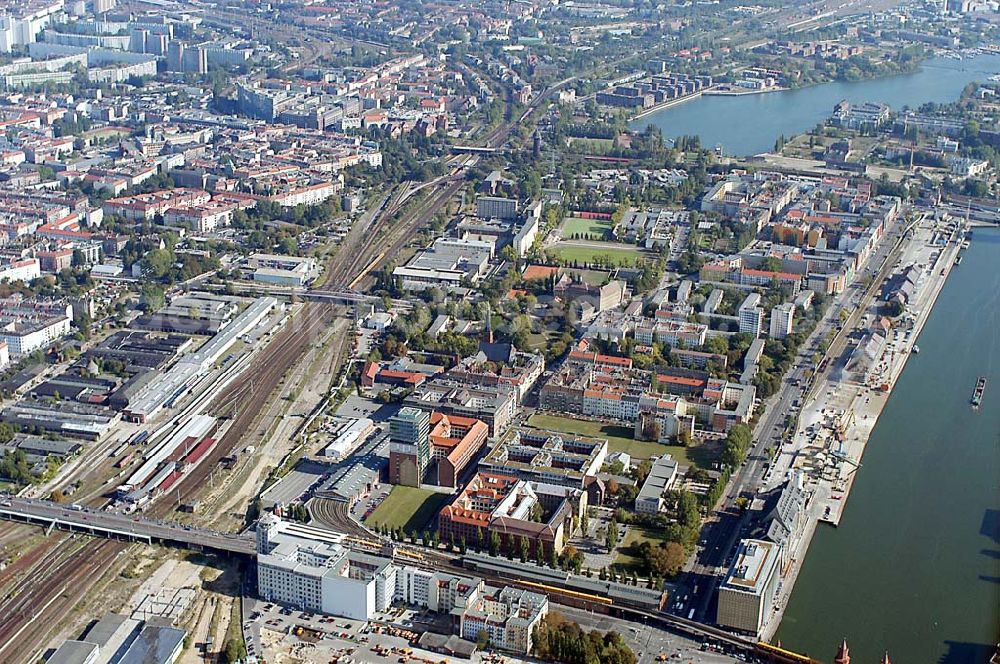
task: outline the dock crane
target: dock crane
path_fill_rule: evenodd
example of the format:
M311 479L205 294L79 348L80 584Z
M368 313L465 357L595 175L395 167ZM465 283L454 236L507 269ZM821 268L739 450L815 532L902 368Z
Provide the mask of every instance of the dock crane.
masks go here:
M851 458L844 449L842 440L840 440L837 449L829 451L832 457L840 461L845 462L855 467L856 469L861 467L861 463Z

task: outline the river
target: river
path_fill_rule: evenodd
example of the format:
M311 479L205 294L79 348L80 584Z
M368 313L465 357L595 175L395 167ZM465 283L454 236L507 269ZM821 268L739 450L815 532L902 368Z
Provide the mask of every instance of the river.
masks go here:
M853 103L883 102L898 110L905 105L915 109L925 102L949 102L957 100L964 86L972 81L983 81L991 75L1000 73L1000 55L980 55L962 60L936 58L926 61L918 72L855 82L834 82L794 90L737 96L704 96L657 112L632 122L631 129L641 130L651 124L659 127L665 136L671 138L682 135L698 135L706 146L721 145L728 155L750 155L770 151L780 135L789 137L807 130L829 117L835 105L845 98Z
M941 664L986 663L991 647L1000 639L1000 230L976 228L970 249L949 277L919 338L921 353L910 358L874 430L839 528L820 525L812 542L777 635L785 646L831 662L840 639L848 638L854 663L874 664L887 649L894 662ZM982 407L976 412L968 403L978 375L989 377Z

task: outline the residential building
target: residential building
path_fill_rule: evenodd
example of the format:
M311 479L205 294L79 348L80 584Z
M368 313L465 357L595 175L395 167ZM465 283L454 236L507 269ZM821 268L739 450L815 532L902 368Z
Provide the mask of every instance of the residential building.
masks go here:
M506 389L514 392L518 403L522 402L544 372L545 367L544 356L540 354L517 351L509 344L492 344L482 343L480 352L463 360L445 374L449 379L476 387Z
M481 632L486 631L490 645L502 650L522 655L528 655L532 649L532 634L536 626L544 619L548 612L548 600L545 595L520 588L506 587L501 590L493 589L488 593L483 593L462 612L459 619L459 635L470 641L477 641Z
M36 258L28 258L24 259L12 260L6 263L0 263L0 282L5 282L22 281L26 283L41 276L40 261Z
M637 435L648 435L642 419L652 417L659 426L659 441L663 442L685 430L690 431L695 417L717 431L726 431L734 424L748 422L753 412L755 390L753 386L741 385L710 377L705 372L664 368L654 372L634 369L629 359L589 352L589 342L585 338L542 387L539 393L540 409L581 415L619 423L628 422L636 425Z
M749 334L756 338L762 335L764 323L764 310L759 306L761 299L760 293L749 293L741 304L738 310L739 332Z
M783 339L793 332L793 327L795 307L794 303L784 303L774 307L771 312L770 322L769 337L776 339Z
M64 337L70 333L71 317L65 314L57 314L53 315L43 314L27 316L9 316L0 311L0 341L7 344L10 356L17 358L30 354L36 350L41 349Z
M887 104L868 102L858 105L852 105L845 100L839 103L835 108L833 116L835 122L850 129L877 129L890 119L890 109Z

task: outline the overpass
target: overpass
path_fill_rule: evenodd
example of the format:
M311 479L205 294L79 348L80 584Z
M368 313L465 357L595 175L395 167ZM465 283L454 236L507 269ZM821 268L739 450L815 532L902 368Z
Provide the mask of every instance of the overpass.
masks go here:
M449 147L450 151L456 154L463 154L486 155L496 154L505 152L506 150L502 148L476 146L462 145L453 145Z
M157 543L236 554L253 555L255 551L255 540L253 536L239 535L200 529L180 524L144 518L134 515L126 515L45 501L10 496L0 499L0 518L12 521L42 525L46 527L48 532L55 528L109 538L152 544Z
M300 294L304 297L310 299L324 301L329 301L341 304L352 305L360 303L367 304L382 304L382 298L375 296L365 294L350 290L338 290L317 288L306 290Z

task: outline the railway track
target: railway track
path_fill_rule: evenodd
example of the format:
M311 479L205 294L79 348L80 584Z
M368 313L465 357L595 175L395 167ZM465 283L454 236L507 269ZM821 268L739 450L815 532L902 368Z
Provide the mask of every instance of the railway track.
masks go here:
M231 415L232 423L202 463L180 480L171 495L176 497L176 502L162 501L153 505L149 511L151 516L161 518L170 512L177 502L189 502L205 485L206 481L221 460L239 447L245 435L252 427L284 376L305 352L323 326L330 323L331 307L315 303L306 303L298 316L292 319L291 324L274 337L246 371L243 378L226 388L211 404L212 411L218 415Z
M462 186L463 181L448 177L442 186L405 215L398 223L390 227L384 237L389 246L372 258L350 283L357 290L364 292L371 288L374 282L372 274L388 260L394 258L413 237L416 232L429 221L436 211L448 202Z
M125 543L108 540L88 540L68 552L63 547L79 543L68 537L57 546L43 552L23 577L0 603L0 661L21 664L35 661L35 647L63 620L77 604L79 595L87 592L100 577L109 560L126 548Z
M462 179L456 174L452 174L418 185L405 183L394 192L384 195L375 206L368 219L357 225L337 251L335 259L342 259L330 268L330 274L325 285L341 288L357 288L362 280L378 267L385 258L394 256L399 250L430 217L436 209L460 188ZM433 191L413 210L405 211L402 218L393 223L399 213L412 198L428 189ZM442 197L442 192L448 192L447 197ZM375 238L382 238L378 243Z

